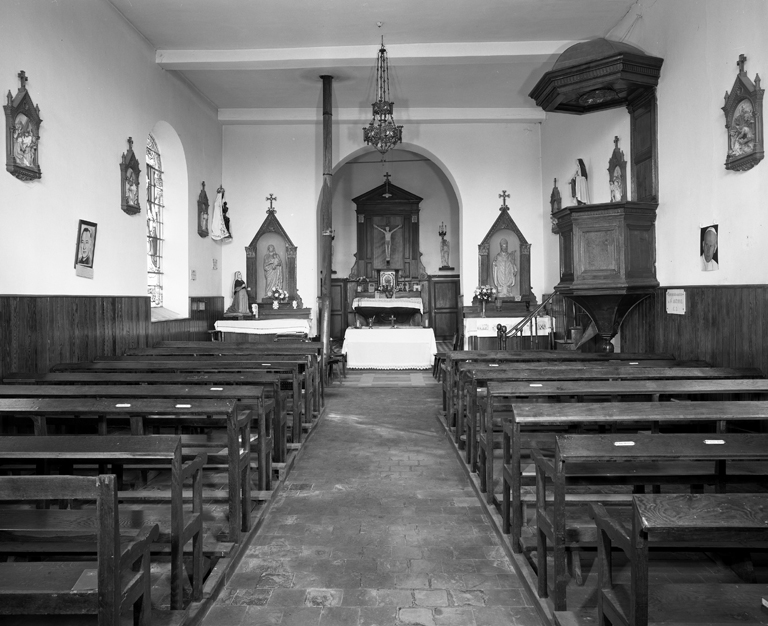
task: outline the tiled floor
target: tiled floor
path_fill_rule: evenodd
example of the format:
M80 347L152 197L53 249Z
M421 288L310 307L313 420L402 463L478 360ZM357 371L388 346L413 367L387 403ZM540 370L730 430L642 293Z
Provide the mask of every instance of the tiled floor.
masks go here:
M222 626L276 624L284 625L375 626L413 625L498 626L510 624L540 625L539 620L503 552L435 416L440 399L440 387L434 384L414 385L409 373L398 373L409 378L398 387L335 385L327 390L327 412L310 439L264 525L250 545L238 569L202 623L206 626Z

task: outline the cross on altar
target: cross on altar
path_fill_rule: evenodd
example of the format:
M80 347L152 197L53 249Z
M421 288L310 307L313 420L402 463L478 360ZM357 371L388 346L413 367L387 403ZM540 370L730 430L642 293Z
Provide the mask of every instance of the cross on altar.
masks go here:
M511 196L507 194L506 190L503 190L501 195L500 193L499 196L503 201L502 207L500 207L500 210L508 209L508 207L506 203L506 199Z
M276 201L277 199L271 192L270 194L266 199L270 204L269 208L267 209L267 213L276 213L276 209L273 206L273 201Z
M738 59L737 64L739 67L739 73L744 73L745 71L744 67L746 62L747 58L744 54L740 54L739 57L739 61Z

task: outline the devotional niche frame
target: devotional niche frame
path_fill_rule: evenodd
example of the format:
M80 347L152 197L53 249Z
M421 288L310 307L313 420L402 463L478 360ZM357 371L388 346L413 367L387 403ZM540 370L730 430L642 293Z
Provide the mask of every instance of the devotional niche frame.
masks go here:
M725 166L726 170L743 171L750 170L764 158L763 127L763 101L764 91L761 87L760 75L756 73L754 82L750 80L744 68L747 58L744 54L740 54L738 62L739 71L730 92L726 91L724 105L722 109L726 117L725 126L727 131L728 145Z
M257 277L263 270L261 259L258 253L259 242L264 236L274 235L283 240L285 247L285 258L283 258L283 290L289 294L289 300L296 298L297 254L297 249L277 217L275 208L269 208L267 212L267 217L252 239L249 245L245 247L246 257L246 285L249 289L249 305L259 302L267 302L271 303L271 299L259 294L257 287Z
M491 245L503 231L512 231L518 239L519 245L519 252L517 282L519 286L519 294L511 298L502 298L502 302L523 302L527 307L537 302L534 294L531 290L530 271L530 253L531 245L524 236L509 213L509 208L506 204L506 196L503 205L499 208L500 214L478 246L478 285L493 285L492 270L493 258L497 251L491 250Z
M42 174L39 164L39 153L40 129L41 121L39 106L35 105L26 87L27 78L24 69L17 74L21 85L14 97L9 89L7 96L7 103L3 106L6 122L6 170L20 180L25 181L40 179Z
M135 215L140 213L141 209L139 197L139 178L140 172L139 163L132 148L133 144L132 136L127 139L128 147L127 151L122 155L120 164L121 178L121 208L127 215Z

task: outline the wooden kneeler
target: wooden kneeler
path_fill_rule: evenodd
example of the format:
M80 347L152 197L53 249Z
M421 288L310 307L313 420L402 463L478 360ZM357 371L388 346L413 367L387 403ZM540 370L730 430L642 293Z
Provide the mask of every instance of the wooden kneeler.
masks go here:
M55 614L98 615L98 626L119 626L121 612L133 608L134 624L149 625L151 620L150 545L159 535L158 525L146 525L129 539L121 541L119 523L116 479L114 475L101 475L97 477L52 476L22 476L0 477L0 500L49 500L72 499L97 501L95 528L82 528L74 533L70 528L62 533L54 527L27 531L22 530L25 510L16 508L19 518L13 529L0 529L4 541L37 542L82 542L86 545L93 544L98 562L74 561L14 562L0 563L0 615L51 615Z

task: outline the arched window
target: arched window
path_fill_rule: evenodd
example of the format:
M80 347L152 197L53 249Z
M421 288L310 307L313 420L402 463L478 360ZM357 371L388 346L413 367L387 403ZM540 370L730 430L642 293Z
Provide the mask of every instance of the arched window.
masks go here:
M147 140L146 154L147 174L147 287L151 300L151 307L163 307L163 243L164 239L163 230L164 192L162 163L159 149L153 135L149 134Z

